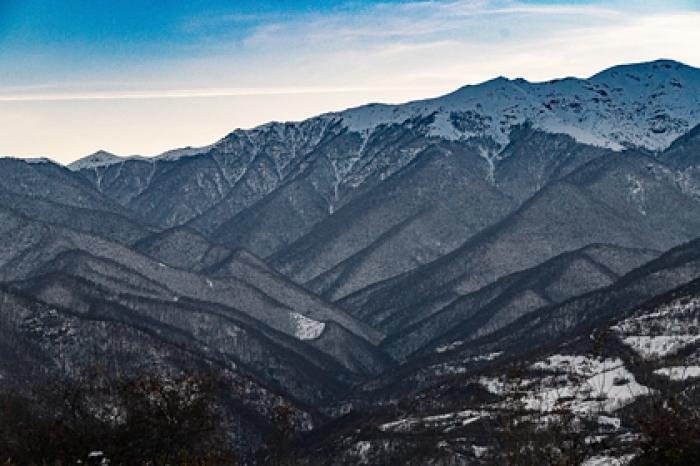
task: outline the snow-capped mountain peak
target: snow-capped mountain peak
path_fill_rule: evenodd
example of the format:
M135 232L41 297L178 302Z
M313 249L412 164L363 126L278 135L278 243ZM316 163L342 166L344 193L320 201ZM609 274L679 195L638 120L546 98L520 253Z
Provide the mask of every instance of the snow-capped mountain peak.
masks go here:
M67 166L70 170L77 171L83 169L89 169L102 166L106 166L122 162L128 158L126 157L121 157L103 150L99 150L91 154L73 162Z
M91 169L109 166L129 160L157 161L175 161L181 158L197 155L207 152L212 146L200 147L187 147L169 150L153 157L146 157L137 155L127 156L119 156L104 150L100 150L73 162L67 166L70 170L77 171L84 169Z
M653 61L615 66L602 71L589 78L590 81L597 82L603 82L609 85L611 82L616 81L620 84L629 85L636 83L643 85L651 81L657 84L674 80L679 78L684 79L696 77L698 69L673 60L663 59Z
M187 157L201 154L207 152L213 145L201 147L193 147L189 146L182 148L177 149L169 150L158 155L154 157L154 159L166 161L174 161L184 157Z
M434 121L429 127L428 135L454 140L491 138L500 148L507 144L509 134L514 126L529 122L535 127L549 132L567 134L584 143L618 150L627 147L640 147L652 150L662 150L678 137L700 123L700 70L669 60L618 66L601 72L588 79L568 78L533 84L521 78L512 80L501 77L476 85L468 85L442 97L393 106L372 104L333 114L341 119L349 130L365 133L382 124L400 123L412 118L434 116Z

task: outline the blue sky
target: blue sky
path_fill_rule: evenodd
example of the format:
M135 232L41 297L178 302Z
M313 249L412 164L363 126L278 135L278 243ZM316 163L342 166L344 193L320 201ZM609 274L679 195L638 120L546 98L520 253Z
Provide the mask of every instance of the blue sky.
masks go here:
M305 0L288 1L158 0L0 0L0 58L6 70L13 74L3 76L3 84L22 84L46 82L45 74L51 74L61 79L78 79L87 72L98 74L103 67L130 66L138 67L148 63L156 64L165 60L198 58L220 53L225 47L230 54L245 53L244 40L255 33L256 29L270 23L349 12L360 12L377 2L335 0L322 2Z
M124 154L153 154L176 146L208 144L236 127L249 127L266 121L296 119L371 101L397 102L444 93L464 84L478 82L500 75L538 80L573 75L585 77L614 64L671 57L696 66L700 65L700 1L449 0L396 2L352 1L95 0L0 0L0 155L47 156L66 162L101 148Z

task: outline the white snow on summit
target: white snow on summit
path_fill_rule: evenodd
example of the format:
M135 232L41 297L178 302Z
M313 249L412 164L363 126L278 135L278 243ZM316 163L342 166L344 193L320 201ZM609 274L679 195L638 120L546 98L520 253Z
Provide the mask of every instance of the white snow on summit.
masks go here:
M507 144L509 134L513 126L529 122L535 127L548 132L568 134L580 142L618 150L627 147L642 147L652 150L662 150L678 137L700 123L700 70L669 60L614 67L586 79L569 78L539 83L532 83L522 79L510 80L502 77L476 85L466 86L446 96L399 105L386 105L374 104L325 115L342 120L349 130L368 134L380 124L401 123L414 119L434 116L434 121L429 126L429 135L452 140L464 140L474 138L489 138L502 147Z
M174 161L184 157L188 157L205 153L210 149L211 149L213 145L201 147L187 147L176 149L170 150L162 153L152 158L158 160L170 161Z
M153 157L146 157L137 155L129 156L120 156L101 150L73 162L66 166L71 170L76 171L86 169L94 169L100 167L104 167L124 162L128 160L157 161L174 161L184 157L187 157L205 153L212 147L212 145L201 147L188 147L170 150Z
M100 150L94 153L73 162L67 166L70 170L75 171L86 169L92 169L97 167L108 166L113 164L120 163L129 158L127 157L121 157L103 150Z

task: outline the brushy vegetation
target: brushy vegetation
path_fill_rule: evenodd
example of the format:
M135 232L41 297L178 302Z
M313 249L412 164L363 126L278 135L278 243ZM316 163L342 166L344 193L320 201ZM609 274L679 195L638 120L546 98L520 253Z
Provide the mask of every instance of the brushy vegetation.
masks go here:
M231 443L217 404L220 387L216 379L190 376L166 377L154 375L127 378L83 380L79 382L55 381L35 390L31 397L20 396L7 391L0 396L0 463L10 465L49 465L100 464L107 457L110 465L178 465L183 466L238 465L234 452L227 448Z
M228 388L219 378L210 376L168 376L149 374L136 377L109 378L96 375L76 381L57 380L33 389L31 396L5 391L0 394L0 464L11 466L63 466L81 464L197 466L255 464L282 466L326 464L344 464L342 456L311 454L303 448L303 437L294 428L294 414L290 407L281 405L271 408L271 429L258 448L255 457L240 462L234 447L237 443L223 413L222 394ZM540 413L528 409L516 398L500 405L482 424L490 453L481 458L472 458L470 464L498 464L514 466L573 466L598 453L601 446L589 440L596 432L596 422L587 422L564 408ZM676 466L700 464L700 406L693 386L670 384L656 386L655 392L640 401L631 419L635 424L636 440L625 445L625 452L635 454L631 466L669 465ZM404 447L391 443L384 452L375 450L369 464L428 464L443 465L462 464L463 455L453 456L434 447L443 440L437 432L414 435ZM512 381L524 377L520 371L514 371L509 375Z

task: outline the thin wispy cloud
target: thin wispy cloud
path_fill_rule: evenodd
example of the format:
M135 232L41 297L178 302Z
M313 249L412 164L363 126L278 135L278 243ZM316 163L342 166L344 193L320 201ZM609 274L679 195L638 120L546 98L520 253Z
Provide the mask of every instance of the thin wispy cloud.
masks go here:
M247 45L263 45L293 31L296 41L312 43L321 39L335 41L349 38L362 39L401 38L417 38L435 34L443 34L457 30L463 30L468 26L496 21L502 21L505 16L517 16L514 21L522 21L522 16L538 15L551 21L552 17L567 17L578 22L587 20L619 19L623 13L615 9L596 6L546 5L528 5L511 3L507 6L499 6L504 2L451 1L453 2L414 2L403 4L382 4L361 12L318 15L266 24L258 28L246 41ZM555 23L549 27L558 27Z
M80 92L57 88L53 92L15 93L0 84L1 101L176 98L211 96L260 95L293 92L321 92L356 88L381 92L398 80L404 83L399 87L420 90L431 88L436 92L448 91L449 87L484 80L496 75L514 75L534 79L544 79L565 73L584 75L619 61L636 59L638 49L627 50L628 57L606 53L607 49L620 50L618 45L599 42L598 37L616 35L625 44L624 30L635 35L640 28L670 21L669 27L678 27L678 22L664 13L628 11L592 4L525 4L520 2L452 0L399 3L382 3L357 10L299 14L285 17L276 13L236 14L190 19L185 26L212 24L234 26L242 21L252 23L247 33L235 40L225 35L217 40L203 55L157 61L153 70L144 62L133 63L133 87L108 90L91 88L90 82L105 76L89 76ZM571 64L572 48L587 47L588 42L601 47L596 56L578 60L580 67L563 70L556 60ZM681 28L668 35L682 59L687 59L689 44L674 44L691 26L681 23ZM547 56L523 65L521 55L526 49L531 58L539 53L546 42ZM166 90L149 90L158 86L158 81L145 86L142 81L152 81L154 76L167 83ZM518 63L518 67L500 67L506 62ZM127 63L123 71L128 75L131 71ZM546 73L545 63L554 63ZM414 83L407 80L410 76L418 78Z
M367 83L408 82L407 77L417 77L411 84L417 88L432 87L437 91L448 91L450 86L477 82L497 75L520 76L535 80L553 78L565 74L587 76L605 67L618 63L667 56L671 50L676 58L697 64L700 57L688 35L698 36L697 28L691 24L697 19L697 12L670 13L645 9L625 10L613 6L549 4L541 5L495 2L452 1L448 2L418 2L399 5L383 4L358 13L343 13L324 17L267 24L255 30L245 42L246 47L264 57L271 51L282 49L289 55L272 65L287 75L292 68L301 70L308 79L341 83L345 80ZM630 43L650 37L645 28L653 34L660 30L675 31L656 38L661 46L644 49ZM599 37L616 38L611 42L600 41Z
M231 88L217 89L217 88L132 91L125 92L117 91L108 92L62 93L34 94L16 94L0 95L0 102L46 102L106 100L136 100L159 99L179 99L213 97L272 96L319 94L360 93L405 90L414 90L414 88L392 86L391 88L373 87L328 87L292 88Z

